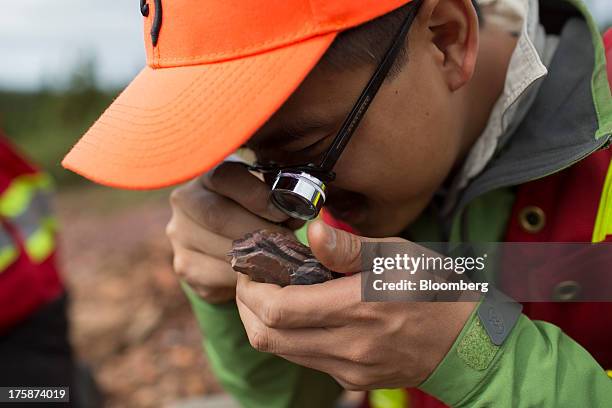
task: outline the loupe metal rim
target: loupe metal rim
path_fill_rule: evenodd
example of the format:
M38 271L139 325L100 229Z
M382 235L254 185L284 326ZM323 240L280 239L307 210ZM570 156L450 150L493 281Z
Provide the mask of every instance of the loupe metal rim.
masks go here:
M271 200L279 209L291 217L306 220L310 220L316 218L325 201L325 183L310 174L300 171L280 171L273 185L271 193ZM286 201L281 197L285 197L290 196L293 200L297 199L301 204L303 211L297 211L287 205Z
M295 172L284 172L280 171L277 177L277 181L283 177L286 177L308 183L322 195L323 199L325 199L325 183L311 174L304 172L297 173Z

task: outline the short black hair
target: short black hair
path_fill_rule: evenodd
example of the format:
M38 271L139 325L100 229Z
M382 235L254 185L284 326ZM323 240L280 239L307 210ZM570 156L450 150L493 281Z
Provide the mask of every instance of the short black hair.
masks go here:
M394 10L375 19L341 33L334 41L323 58L323 65L339 70L354 66L359 67L367 64L376 65L380 64L386 52L407 16L415 6L415 2L410 2ZM389 74L391 78L399 72L407 60L407 47L402 47ZM472 0L480 23L483 23L479 5L476 0Z

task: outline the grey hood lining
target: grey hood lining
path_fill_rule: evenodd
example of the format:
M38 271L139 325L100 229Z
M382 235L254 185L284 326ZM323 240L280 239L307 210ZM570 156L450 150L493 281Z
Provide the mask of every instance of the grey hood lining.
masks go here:
M464 191L455 209L455 214L475 198L494 189L521 184L533 180L541 178L564 169L585 158L608 143L609 136L596 140L595 135L598 129L598 119L591 86L595 60L592 36L585 20L573 18L566 23L561 32L559 44L549 69L549 74L543 81L531 108L504 147L489 164L482 173L473 180Z

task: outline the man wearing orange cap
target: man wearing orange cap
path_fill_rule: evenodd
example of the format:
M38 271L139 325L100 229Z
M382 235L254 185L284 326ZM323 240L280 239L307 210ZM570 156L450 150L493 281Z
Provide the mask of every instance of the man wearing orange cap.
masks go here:
M341 388L372 390L366 403L373 407L460 406L604 406L612 400L612 382L602 367L612 369L612 316L610 303L502 303L489 296L477 302L370 303L361 301L361 245L390 237L417 242L531 242L606 241L612 236L612 176L609 145L612 132L612 106L602 41L583 3L576 0L503 0L486 2L487 13L501 17L479 25L475 4L469 0L339 0L243 1L240 5L225 1L188 2L155 0L142 2L148 65L67 156L63 165L97 182L123 188L158 188L197 178L174 192L171 199L174 212L168 231L175 253L174 263L204 333L210 363L223 385L246 407L332 407ZM353 274L319 285L281 287L253 282L233 272L225 257L233 240L261 228L290 233L306 220L315 218L325 204L325 212L304 231L314 255L331 270ZM544 275L541 284L562 300L575 300L580 277L569 284ZM258 163L250 167L224 159L241 146L252 150ZM252 172L263 172L265 183Z

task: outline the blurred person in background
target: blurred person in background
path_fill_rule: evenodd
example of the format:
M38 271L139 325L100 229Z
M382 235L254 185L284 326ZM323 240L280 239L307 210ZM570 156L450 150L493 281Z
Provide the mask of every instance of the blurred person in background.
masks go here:
M49 176L27 161L0 132L0 386L21 387L40 387L44 386L69 387L71 407L95 407L100 405L100 397L88 370L76 361L69 339L69 325L67 313L67 296L57 264L57 245L56 222L51 209L52 182Z

